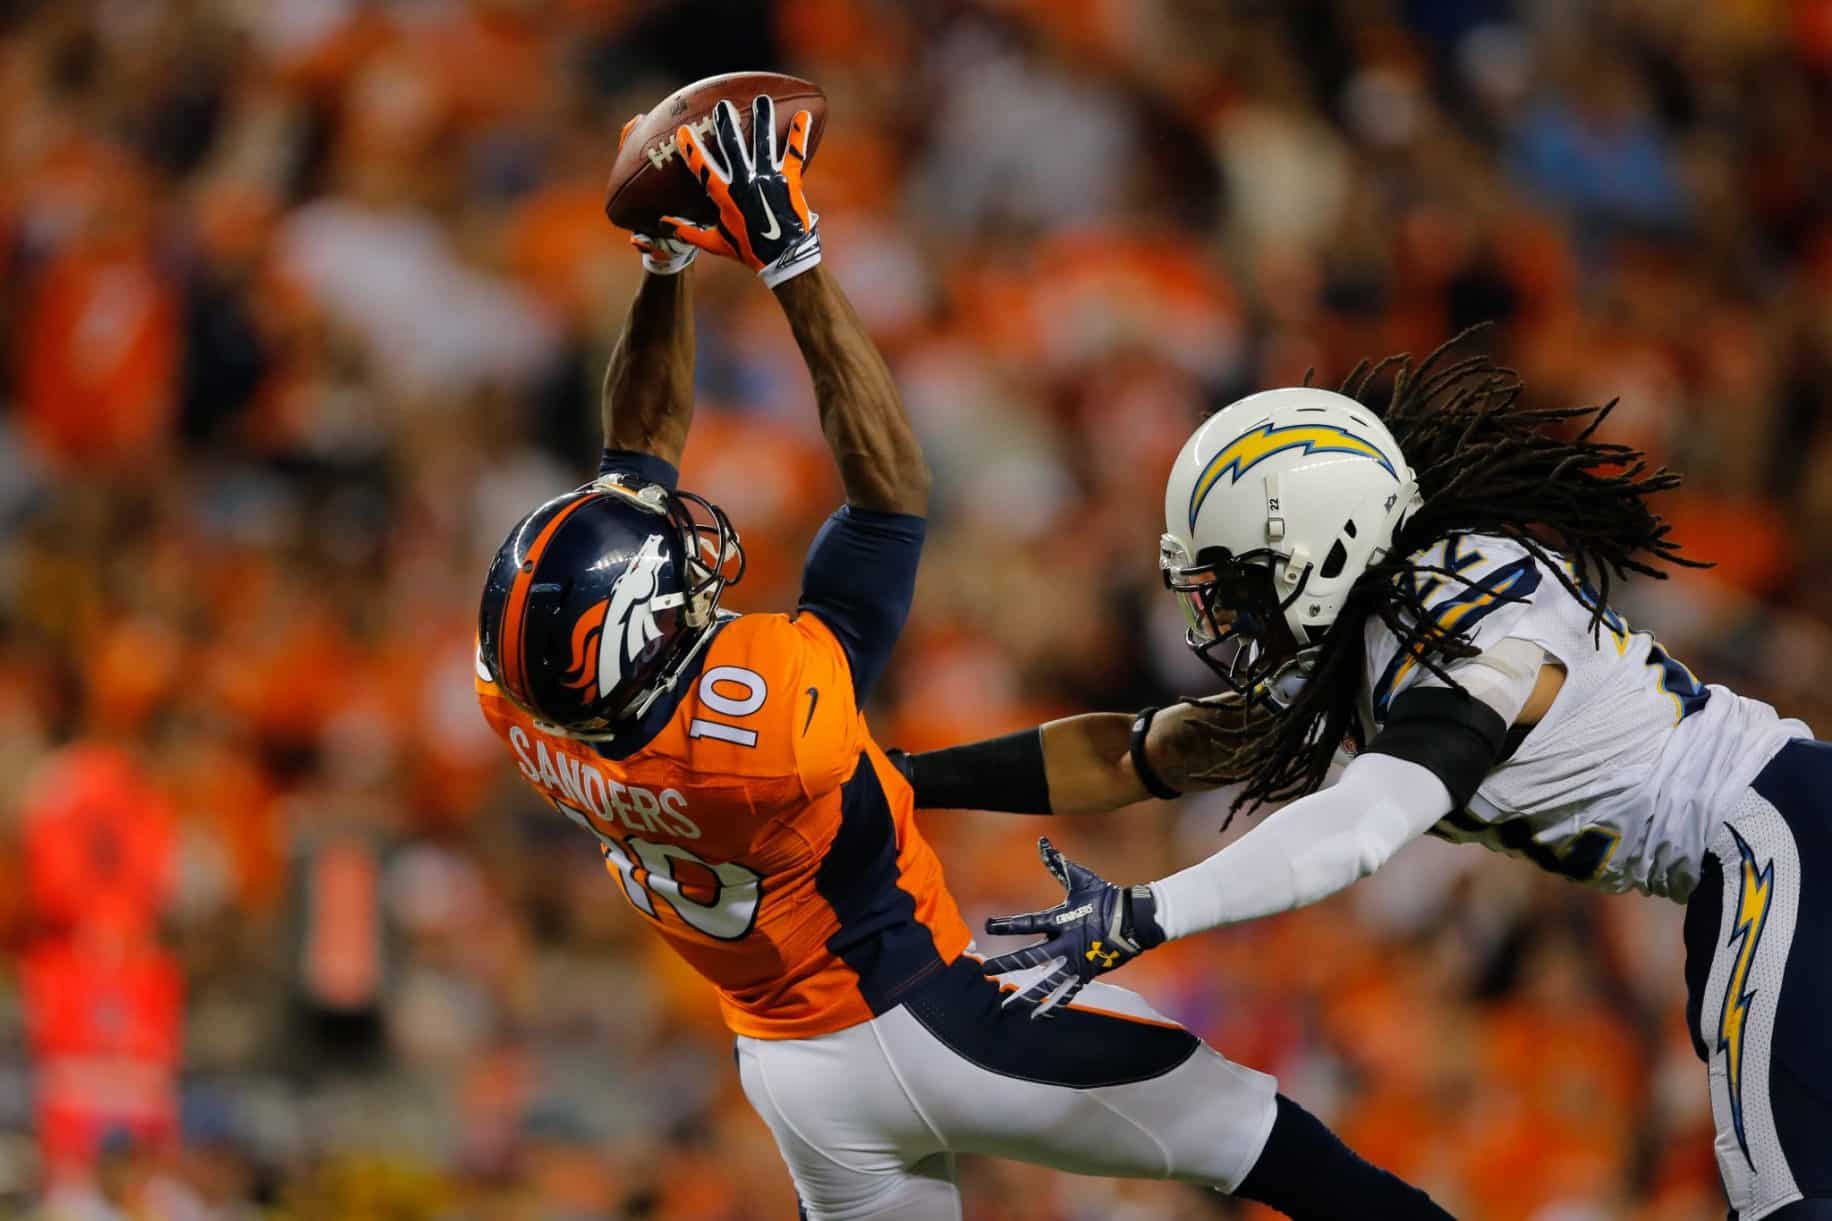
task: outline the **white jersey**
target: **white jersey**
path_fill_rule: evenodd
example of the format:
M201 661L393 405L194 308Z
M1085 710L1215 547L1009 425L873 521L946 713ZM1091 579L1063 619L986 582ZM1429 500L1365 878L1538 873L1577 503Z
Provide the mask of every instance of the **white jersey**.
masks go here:
M1547 869L1612 892L1634 889L1684 902L1697 883L1710 839L1761 769L1789 739L1813 736L1805 724L1718 685L1704 686L1646 632L1635 631L1611 611L1598 634L1591 629L1592 611L1575 599L1561 580L1514 541L1488 535L1465 535L1441 542L1414 557L1419 565L1453 571L1474 586L1449 576L1425 575L1425 605L1444 628L1461 627L1484 654L1519 652L1523 641L1565 667L1565 682L1549 711L1483 781L1467 807L1437 824L1432 833L1455 842L1474 842L1526 858ZM1399 639L1376 617L1366 625L1366 662L1360 715L1369 738L1383 724L1393 698L1413 685L1442 683L1400 648ZM1503 713L1511 722L1519 703Z

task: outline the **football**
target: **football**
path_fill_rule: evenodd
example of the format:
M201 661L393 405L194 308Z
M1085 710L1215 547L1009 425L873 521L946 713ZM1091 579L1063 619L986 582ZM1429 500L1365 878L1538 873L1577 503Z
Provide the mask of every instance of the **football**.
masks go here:
M730 100L738 110L742 131L750 136L752 98L767 93L774 100L779 151L795 112L805 109L812 113L806 153L811 164L823 133L826 104L824 92L810 81L770 72L739 72L708 77L675 91L637 121L619 150L608 181L605 212L615 225L629 230L652 230L663 215L677 215L705 225L717 220L715 210L675 149L674 132L683 124L693 127L704 143L710 144L713 107L722 99Z

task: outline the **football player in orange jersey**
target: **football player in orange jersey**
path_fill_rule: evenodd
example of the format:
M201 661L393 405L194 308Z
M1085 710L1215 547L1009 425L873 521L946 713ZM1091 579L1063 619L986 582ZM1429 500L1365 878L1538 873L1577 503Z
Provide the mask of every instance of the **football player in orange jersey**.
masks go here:
M1097 1175L1175 1179L1259 1199L1300 1218L1341 1216L1315 1192L1320 1179L1353 1193L1361 1217L1446 1217L1425 1195L1359 1160L1262 1074L1231 1063L1126 990L1095 983L1045 1023L1001 1002L1014 985L985 977L935 856L914 821L912 789L870 736L861 709L907 617L924 531L929 475L888 371L820 257L818 223L800 187L808 114L797 114L780 158L770 99L754 101L752 146L728 102L717 107L711 149L681 127L676 146L720 211L715 227L666 221L663 234L636 238L647 269L606 375L601 477L542 505L517 525L497 555L481 603L477 693L530 785L592 835L629 903L716 988L736 1045L743 1090L773 1132L809 1218L959 1218L953 1156L980 1152ZM812 543L795 613L734 615L719 609L720 594L744 569L738 535L720 509L675 485L690 420L694 337L685 270L700 249L746 262L775 291L813 378L821 422L848 498ZM1127 911L1129 934L1150 935L1151 910Z

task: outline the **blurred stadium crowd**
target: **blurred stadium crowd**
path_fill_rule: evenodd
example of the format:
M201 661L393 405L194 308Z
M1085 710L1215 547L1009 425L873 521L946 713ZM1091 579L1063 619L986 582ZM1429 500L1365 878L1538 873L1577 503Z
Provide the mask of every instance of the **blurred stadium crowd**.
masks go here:
M590 845L518 784L471 698L473 618L486 559L516 516L595 469L597 380L639 265L599 208L619 124L681 82L731 68L782 67L825 86L832 120L809 180L834 265L891 359L938 476L937 508L915 615L873 717L880 741L920 749L1082 708L1128 708L1206 687L1155 574L1162 472L1194 421L1243 391L1435 344L1475 321L1543 402L1622 396L1611 428L1688 473L1669 511L1712 574L1630 589L1626 607L1698 671L1832 726L1832 102L1832 0L40 0L0 16L0 929L13 965L0 988L0 1214L101 1221L642 1217L712 1221L792 1216L788 1178L742 1099L709 994L624 909ZM1687 1221L1720 1215L1703 1074L1683 1035L1678 907L1596 896L1481 851L1426 844L1337 902L1152 955L1125 981L1332 1120L1361 1151L1427 1186L1458 1215L1507 1221ZM744 272L700 263L700 403L685 481L732 512L753 558L737 607L778 610L793 600L802 548L837 498L804 373L774 304ZM970 1217L1038 1221L1243 1215L1177 1186L1109 1184L979 1161L965 1167ZM925 815L971 917L1053 902L1024 818ZM1126 834L1092 859L1123 881L1211 852L1226 800L1122 812ZM1090 825L1069 820L1056 842L1080 855Z

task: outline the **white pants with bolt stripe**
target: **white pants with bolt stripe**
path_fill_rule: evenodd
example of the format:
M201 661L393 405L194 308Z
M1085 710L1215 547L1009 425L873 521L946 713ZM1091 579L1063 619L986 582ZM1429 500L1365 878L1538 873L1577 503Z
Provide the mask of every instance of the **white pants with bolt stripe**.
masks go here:
M963 961L949 983L864 1023L833 1034L799 1040L738 1039L737 1052L743 1091L774 1134L808 1217L820 1221L946 1221L962 1215L952 1160L957 1153L987 1154L1088 1175L1179 1180L1231 1192L1252 1168L1267 1140L1276 1112L1274 1078L1233 1063L1160 1016L1133 992L1097 982L1084 990L1066 1019L1030 1020L1027 1009L1002 1010L990 981L972 986L973 964ZM1006 977L1021 987L1035 971Z
M1762 1221L1805 1199L1822 1209L1832 1196L1832 984L1832 808L1832 744L1801 739L1779 750L1712 835L1700 883L1689 900L1686 918L1688 1005L1696 1051L1707 1063L1717 1133L1715 1150L1733 1221Z

